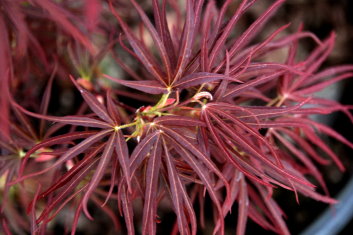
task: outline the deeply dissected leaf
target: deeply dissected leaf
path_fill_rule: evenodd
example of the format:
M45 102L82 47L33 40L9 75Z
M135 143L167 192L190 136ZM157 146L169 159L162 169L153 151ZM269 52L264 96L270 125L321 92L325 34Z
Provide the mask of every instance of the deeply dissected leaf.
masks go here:
M267 195L264 189L260 187L259 186L258 189L264 201L272 216L272 218L274 222L277 227L278 231L279 231L283 234L290 234L287 227L284 222L282 218L283 215L282 212L272 198L268 199L267 198L266 199Z
M305 185L312 187L314 187L314 185L313 185L307 181L305 181L294 176L290 174L283 169L283 166L278 166L268 159L269 158L262 153L261 154L261 150L254 145L248 140L241 135L235 132L232 132L230 126L229 126L224 123L220 121L220 119L213 115L211 115L217 122L227 134L233 138L233 140L237 142L239 147L247 151L255 157L257 157L262 161L275 169L283 174L284 176L294 180Z
M258 78L254 79L250 81L237 86L237 87L233 89L229 89L223 96L223 99L227 99L235 96L247 89L258 86L259 85L269 81L277 78L285 72L286 71L280 71L266 75L261 76Z
M93 158L103 149L104 145L102 144L86 156L83 160L79 161L80 162L76 164L67 172L55 183L49 188L44 192L39 195L39 198L45 197L54 191L62 187L68 183L72 178L93 161L96 162Z
M79 139L86 138L93 135L97 133L97 131L88 131L86 132L78 132L70 133L50 138L32 147L26 154L22 162L19 174L21 176L24 171L24 169L28 160L33 153L42 148L48 147L53 145L66 143L69 141Z
M23 108L17 104L13 102L14 105L22 112L28 115L38 118L50 121L58 122L68 124L74 125L91 127L100 128L107 128L112 127L112 126L105 122L95 119L86 117L74 116L68 116L60 117L44 115L34 113L27 110Z
M134 174L136 170L147 155L151 150L151 147L154 143L160 134L160 133L156 131L157 132L153 132L143 138L135 148L131 155L130 160L130 171L131 175L129 180L131 180L131 178Z
M212 181L209 175L203 165L198 162L194 157L175 140L175 148L187 163L190 165L200 178L207 189L208 193L209 193L211 198L217 209L220 217L222 218L223 217L223 213L217 194L212 185L213 185ZM220 228L222 234L224 230L224 221L220 219Z
M115 149L116 154L124 175L126 179L129 192L131 192L131 181L129 180L131 175L130 170L130 165L129 156L128 147L124 138L120 130L117 133L117 138L116 142Z
M125 218L125 221L128 232L129 235L135 234L134 224L133 219L133 211L130 199L128 196L127 191L125 188L125 186L122 186L121 193L121 200L123 205L123 209Z
M245 45L251 41L256 34L274 13L284 1L285 0L277 0L273 5L268 8L265 13L264 13L246 30L234 43L230 50L230 55L233 56L236 51L239 50Z
M53 164L49 167L39 171L25 175L15 181L16 182L18 182L31 177L46 173L50 170L60 166L60 165L69 160L73 158L79 154L83 152L94 144L99 141L107 135L113 131L109 129L110 130L103 130L89 137L74 147L69 150L63 155Z
M83 208L82 208L85 214L89 217L90 217L87 207L87 203L89 199L90 196L97 186L104 175L107 167L110 162L114 150L114 146L116 141L116 133L113 133L110 137L106 145L102 155L100 158L98 165L91 179L90 183L89 183L84 196L82 200Z
M113 120L110 117L105 107L98 101L96 97L94 97L91 93L80 87L80 86L71 75L70 77L71 81L72 81L80 92L83 98L95 114L103 120L111 124L113 124Z
M160 135L155 142L150 156L147 164L146 175L146 188L144 200L144 204L142 222L142 234L156 234L156 228L155 219L157 214L156 209L157 205L155 205L157 200L158 186L159 173L161 161L161 144Z
M142 44L133 34L131 30L127 24L123 21L113 6L111 0L110 3L110 8L115 17L118 21L124 32L129 40L129 42L134 51L147 70L162 84L166 84L162 73L152 56Z
M195 13L192 4L194 4L190 1L186 1L186 16L182 35L180 48L179 47L178 59L175 72L173 81L176 81L181 78L181 76L187 64L190 59L192 51L192 47L194 40L195 32L195 24L197 19L195 19Z
M185 224L185 220L187 221L185 212L184 211L184 205L186 206L188 211L191 225L192 229L192 234L195 235L196 233L197 226L195 214L184 186L176 170L175 166L172 161L172 157L169 153L169 150L164 140L163 141L163 146L165 155L165 159L168 171L169 185L171 192L171 196L174 207L177 217L178 222L178 226L180 234L189 234L189 225Z
M167 93L168 91L168 89L160 84L159 82L151 80L149 81L129 81L117 79L107 75L103 75L107 78L118 83L131 88L145 92L151 94L158 94Z
M153 0L153 5L154 17L157 31L160 36L162 41L166 48L165 49L167 52L167 56L169 57L170 65L171 63L171 68L173 69L175 68L176 60L175 50L171 37L170 31L168 27L168 24L166 14L166 0L162 0L162 7L159 7L159 4L157 0Z
M142 9L136 2L135 0L131 0L132 3L138 12L142 20L149 31L158 49L164 65L168 79L167 82L168 85L170 83L172 71L171 68L171 64L168 57L166 48L156 30L148 18L146 14Z
M203 152L201 152L199 148L191 144L185 137L181 135L177 132L171 129L164 127L160 127L166 134L172 138L177 142L179 143L191 152L194 156L198 157L200 161L216 174L223 180L224 184L224 185L227 189L229 186L227 182L212 161L206 156L205 156Z
M225 75L219 74L200 72L202 73L194 73L186 76L180 79L173 85L175 89L176 88L183 89L203 84L203 83L207 83L219 80L227 80L235 82L242 83L242 81L236 79Z
M210 54L210 64L211 66L213 62L215 57L219 51L220 49L224 44L235 24L237 23L241 16L246 10L248 8L256 1L252 1L248 2L247 0L243 0L239 6L229 22L227 24L221 35L217 40L215 43L215 45L212 49L211 53ZM230 1L227 1L223 6L222 11L223 9L225 10ZM222 17L221 13L219 17ZM219 18L219 21L223 19Z
M237 226L237 234L244 234L245 232L246 225L247 221L248 213L249 202L247 189L247 185L245 181L244 177L240 177L240 181L239 188L240 186L239 197L238 221Z
M321 185L327 194L327 189L322 177L322 176L318 170L308 158L301 151L279 134L274 131L270 132L273 133L283 144L287 149L291 152L306 166L313 176L315 176L315 177Z
M204 122L201 121L194 118L189 118L191 117L172 115L167 115L169 116L164 116L156 118L154 121L155 124L165 125L178 126L189 126L193 127L198 126L205 126Z
M63 200L69 195L72 193L72 192L87 174L91 171L93 166L96 164L98 159L96 159L88 164L77 174L72 179L60 193L52 199L52 203L48 206L45 209L37 220L37 222L40 222L44 220L49 220L48 216L51 211Z
M107 95L107 110L109 115L112 119L115 125L116 124L120 124L121 120L121 118L116 106L113 101L111 96L111 92L112 91L108 90Z

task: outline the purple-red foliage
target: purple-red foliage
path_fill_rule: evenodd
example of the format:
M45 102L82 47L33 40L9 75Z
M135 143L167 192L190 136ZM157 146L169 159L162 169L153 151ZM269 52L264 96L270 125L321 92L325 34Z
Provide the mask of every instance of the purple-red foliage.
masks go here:
M334 33L322 41L301 27L294 33L288 34L289 23L269 33L263 41L254 41L284 0L272 1L268 9L238 36L234 36L239 20L256 1L237 1L237 8L232 7L232 0L226 0L219 9L214 1L192 0L181 1L155 0L150 1L153 19L136 0L126 2L93 0L78 2L80 7L71 6L69 1L34 0L27 2L5 0L0 13L0 65L1 81L0 112L2 133L0 140L0 179L6 182L0 186L2 204L0 218L4 233L9 234L23 229L35 234L45 234L49 229L48 223L64 208L75 211L70 234L76 233L80 215L95 220L89 209L90 203L101 209L111 218L116 229L131 233L156 234L164 218L159 216L161 210L173 210L176 216L172 234L195 234L205 225L204 210L206 197L211 200L214 233L224 234L225 228L224 219L235 207L238 211L236 233L245 234L248 217L266 229L281 234L290 234L283 219L285 215L276 202L273 194L279 187L292 191L298 199L298 193L326 203L337 203L329 195L324 179L317 165L335 163L342 172L346 168L321 136L328 135L353 149L353 144L331 128L310 118L315 114L329 114L340 110L353 120L349 107L334 101L316 97L315 93L341 80L353 77L353 65L342 65L319 70L333 49L335 37ZM47 115L55 96L51 97L53 78L70 81L83 98L83 103L75 106L76 114L67 116ZM107 74L99 63L108 53L112 54L123 75L118 78ZM316 47L306 58L299 58L298 54L300 39L314 40ZM47 79L49 83L44 90L42 103L36 93L40 88L31 86L36 81L42 88ZM266 60L279 50L286 51L283 61ZM19 211L13 204L15 199L15 195L22 195ZM46 35L39 31L48 27L54 33ZM315 184L324 189L325 195L316 192ZM200 217L194 210L195 203L199 205ZM28 216L20 215L27 208ZM13 218L20 218L18 224L13 222ZM123 226L119 216L126 222Z

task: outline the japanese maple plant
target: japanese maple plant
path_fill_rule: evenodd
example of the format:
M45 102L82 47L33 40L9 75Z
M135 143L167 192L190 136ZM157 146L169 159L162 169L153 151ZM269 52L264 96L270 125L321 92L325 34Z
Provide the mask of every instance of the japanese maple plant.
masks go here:
M243 30L237 26L248 9L259 3L254 0L226 0L221 4L215 1L191 0L145 0L141 6L136 0L122 1L89 0L85 1L19 0L2 0L0 4L0 54L1 88L0 101L1 121L0 158L1 226L5 234L48 234L60 213L67 209L74 217L66 224L67 232L75 233L81 217L95 221L95 209L99 208L107 214L116 230L128 234L162 234L160 227L165 221L162 211L174 212L175 222L168 232L175 234L195 234L204 230L205 224L211 224L214 234L224 234L225 229L237 234L245 234L247 220L252 220L264 228L280 234L289 234L283 212L276 202L276 192L283 189L292 191L298 201L300 194L331 205L337 201L330 197L318 165L335 164L342 171L346 168L323 137L328 136L352 148L353 144L333 129L312 119L312 115L322 115L340 111L353 121L349 106L328 99L316 97L315 93L337 82L353 76L353 65L322 68L323 63L334 47L335 33L324 39L319 39L302 26L286 25L266 34L262 41L257 37L284 1L265 1L269 7L253 22ZM78 91L82 97L69 104L70 111L58 110L60 92ZM310 40L316 46L308 55L298 54L301 40ZM237 214L236 226L225 225L224 219L232 212ZM286 55L280 59L274 56L280 50ZM107 57L110 62L108 68L103 64Z

